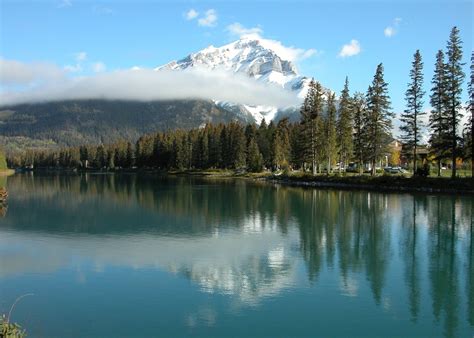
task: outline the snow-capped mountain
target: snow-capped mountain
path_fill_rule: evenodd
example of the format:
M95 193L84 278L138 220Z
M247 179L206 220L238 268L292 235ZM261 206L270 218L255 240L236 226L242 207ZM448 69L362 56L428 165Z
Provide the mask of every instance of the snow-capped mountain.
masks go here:
M178 61L174 61L154 69L158 71L163 69L182 70L192 67L205 67L211 70L218 69L244 74L260 82L277 85L295 94L299 98L305 97L310 79L298 74L296 67L284 51L274 47L276 42L253 36L247 36L221 47L210 46L198 52L193 53ZM217 102L220 106L237 114L250 115L259 123L264 117L267 121L274 119L280 113L277 107L259 106L239 105L229 102Z

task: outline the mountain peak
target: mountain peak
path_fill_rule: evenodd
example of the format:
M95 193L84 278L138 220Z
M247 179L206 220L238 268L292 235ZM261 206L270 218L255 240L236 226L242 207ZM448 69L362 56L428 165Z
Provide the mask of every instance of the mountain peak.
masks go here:
M261 83L279 86L293 93L301 99L306 95L309 79L303 76L299 75L293 61L300 50L283 46L280 42L263 38L255 34L250 34L228 44L218 47L211 45L180 60L171 62L163 66L154 69L158 71L166 69L176 71L195 68L203 68L211 70L222 70L245 75ZM262 119L271 120L277 115L277 108L273 107L253 106L241 106L228 102L220 102L219 104L227 109L234 109L240 115L250 114L258 123Z
M235 41L220 47L215 47L211 45L178 61L173 61L156 69L174 69L172 70L185 69L190 67L203 66L212 69L222 69L245 74L251 77L258 79L273 72L286 77L288 76L292 77L297 75L297 70L293 63L288 58L283 55L279 55L278 50L271 48L275 43L270 40L266 40L253 35L247 35Z

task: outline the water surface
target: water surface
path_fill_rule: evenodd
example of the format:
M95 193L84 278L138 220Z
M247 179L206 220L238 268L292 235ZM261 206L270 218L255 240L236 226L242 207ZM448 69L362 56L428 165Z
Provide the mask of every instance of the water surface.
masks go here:
M422 195L307 189L236 180L212 180L135 175L92 174L68 175L23 174L7 178L8 205L0 205L0 312L6 313L16 298L27 293L35 294L20 300L11 318L25 327L31 337L213 336L324 337L472 337L474 330L474 297L473 198L442 195Z

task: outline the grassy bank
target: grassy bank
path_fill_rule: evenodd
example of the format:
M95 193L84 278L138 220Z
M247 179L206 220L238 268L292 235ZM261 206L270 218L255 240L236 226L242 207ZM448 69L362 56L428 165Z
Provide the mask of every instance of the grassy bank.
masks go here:
M406 192L447 193L474 194L474 179L467 177L460 177L453 179L446 177L408 177L400 175L382 175L376 176L348 174L347 176L333 175L321 175L313 176L309 174L295 173L275 175L269 172L257 173L253 173L237 172L229 170L209 170L203 171L196 170L192 171L172 171L167 174L182 176L194 176L214 178L241 178L261 180L277 183L299 186L358 190Z
M370 176L360 176L356 175L350 176L330 176L290 175L282 175L278 176L270 176L266 179L275 182L295 185L344 189L358 189L380 191L411 192L444 193L451 193L474 194L474 179L470 178L458 178L454 179L442 177L411 177L383 175L374 177Z
M14 174L15 172L14 170L10 169L0 169L0 176L9 176Z

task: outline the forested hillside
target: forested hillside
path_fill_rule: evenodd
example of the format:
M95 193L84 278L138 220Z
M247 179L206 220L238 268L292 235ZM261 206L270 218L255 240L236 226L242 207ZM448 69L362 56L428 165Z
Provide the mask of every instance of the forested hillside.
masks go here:
M155 131L182 128L193 128L210 122L215 123L228 122L236 119L243 122L247 122L244 117L237 116L215 105L212 101L193 100L140 102L133 101L83 100L81 101L70 101L28 104L0 108L0 135L2 135L2 142L9 151L26 146L30 148L36 145L41 147L68 146L109 143L122 139L134 141L141 135Z

